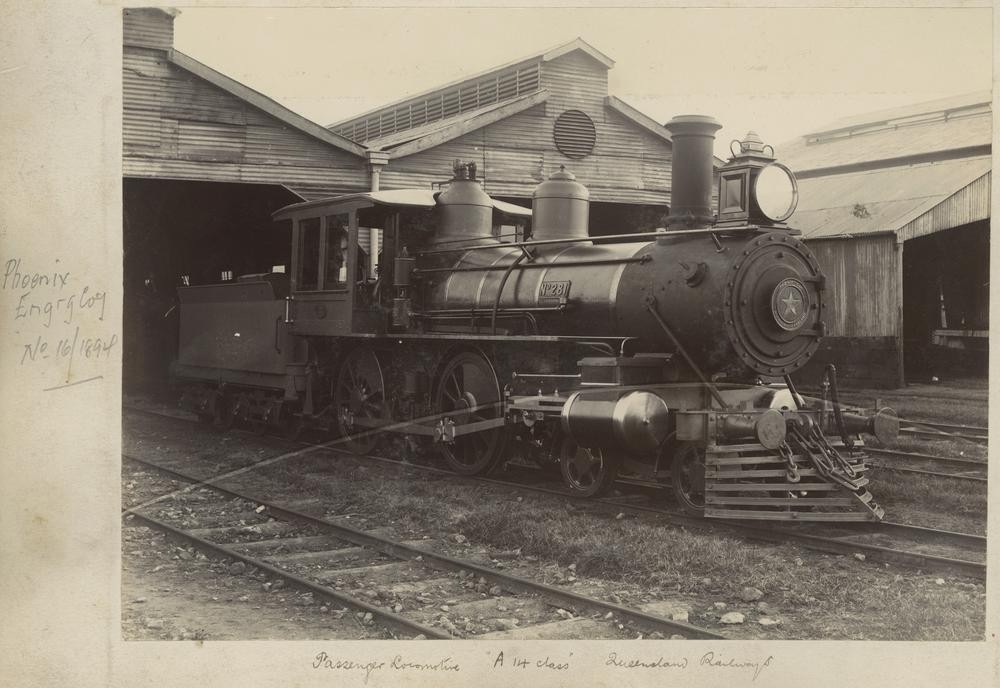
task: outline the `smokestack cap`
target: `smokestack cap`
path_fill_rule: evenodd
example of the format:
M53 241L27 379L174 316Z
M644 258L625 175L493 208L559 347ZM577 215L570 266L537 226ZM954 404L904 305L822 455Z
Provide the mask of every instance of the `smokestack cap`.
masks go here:
M672 136L682 135L714 135L715 132L722 128L722 124L718 120L713 117L705 115L682 115L674 117L664 125L670 132Z

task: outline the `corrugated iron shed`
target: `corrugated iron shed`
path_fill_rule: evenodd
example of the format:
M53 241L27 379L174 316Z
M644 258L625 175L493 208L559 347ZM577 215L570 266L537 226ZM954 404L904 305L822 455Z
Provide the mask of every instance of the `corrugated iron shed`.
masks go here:
M893 164L951 157L968 157L988 154L992 139L992 120L989 94L970 94L962 98L937 101L849 118L781 145L777 149L778 157L801 178L836 172L851 167L889 166Z
M540 65L574 52L585 55L606 70L614 66L614 61L581 38L576 39L511 61L503 64L401 99L328 125L329 129L362 142L392 134L493 104L508 101L538 89L538 74Z
M415 143L433 137L434 145L445 142L468 132L530 108L545 101L548 93L543 88L528 94L473 110L448 118L365 141L365 146L371 149L389 151L392 158L410 154L426 147Z
M992 131L991 94L981 92L847 117L777 148L778 157L795 172L799 182L800 204L788 223L804 232L828 280L827 336L809 374L814 374L825 363L834 363L843 375L865 384L899 385L907 378L903 367L927 365L926 347L941 311L941 284L949 284L945 300L961 298L973 309L983 280L988 280L988 268L979 257L966 251L977 243L969 231L947 238L966 248L938 256L934 240L909 241L944 230L989 231ZM922 289L928 280L938 284L938 291Z
M486 193L528 200L539 183L563 166L591 191L591 202L643 206L625 210L631 219L623 219L623 210L595 205L591 216L600 232L615 231L624 222L653 224L669 202L671 141L665 127L608 93L608 72L614 62L581 39L564 44L407 98L331 126L331 130L363 143L380 160L379 189L423 188L445 180L454 159L476 161Z
M836 120L815 131L813 135L830 134L839 131L870 127L874 125L882 125L904 123L911 118L932 114L938 114L952 116L964 110L991 103L993 94L988 90L983 90L891 108L852 115Z
M991 168L991 157L980 157L879 169L799 180L800 204L788 224L803 230L804 238L813 239L895 232L989 173ZM979 214L988 212L988 194L975 203Z
M991 168L992 118L990 92L979 92L844 118L777 148L780 159L794 171L799 180L800 201L796 213L788 220L809 239L895 233L899 241L989 217L989 175Z

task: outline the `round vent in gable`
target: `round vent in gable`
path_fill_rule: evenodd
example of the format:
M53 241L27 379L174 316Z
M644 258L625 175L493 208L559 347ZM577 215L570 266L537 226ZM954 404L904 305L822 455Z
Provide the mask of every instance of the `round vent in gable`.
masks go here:
M584 158L592 152L596 139L596 131L594 123L588 115L578 110L566 110L556 120L553 133L556 146L559 151L570 158L577 159Z

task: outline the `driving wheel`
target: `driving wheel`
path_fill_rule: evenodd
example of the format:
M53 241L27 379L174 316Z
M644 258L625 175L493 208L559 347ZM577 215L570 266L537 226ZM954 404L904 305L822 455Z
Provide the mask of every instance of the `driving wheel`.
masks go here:
M580 447L572 438L566 438L563 442L560 454L560 467L565 484L576 494L589 497L599 496L607 492L613 484L618 472L619 460L616 452L594 448Z
M387 418L385 387L381 366L375 353L367 348L355 348L346 355L339 369L334 389L334 407L337 417L337 425L343 446L356 454L366 454L374 448L378 438L378 424Z
M492 365L479 353L466 351L455 355L448 361L438 378L433 399L435 412L446 422L450 420L458 430L461 426L501 418L501 387ZM503 454L506 436L502 426L458 436L452 442L442 441L437 444L439 454L451 470L462 475L474 475L487 473L494 467Z

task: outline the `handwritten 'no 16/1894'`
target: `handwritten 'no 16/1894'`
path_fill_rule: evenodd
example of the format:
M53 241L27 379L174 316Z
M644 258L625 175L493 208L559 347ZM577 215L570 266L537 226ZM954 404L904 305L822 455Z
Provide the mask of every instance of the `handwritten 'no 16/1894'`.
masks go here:
M49 342L39 335L33 343L25 344L20 364L31 363L40 359L59 358L73 358L76 354L88 359L109 358L111 352L118 343L118 334L112 334L110 338L92 337L80 338L80 329L78 325L75 329L73 337L66 337L59 339L54 347L49 348Z

